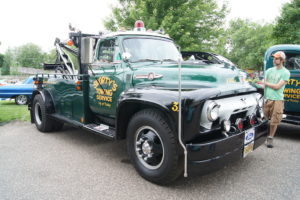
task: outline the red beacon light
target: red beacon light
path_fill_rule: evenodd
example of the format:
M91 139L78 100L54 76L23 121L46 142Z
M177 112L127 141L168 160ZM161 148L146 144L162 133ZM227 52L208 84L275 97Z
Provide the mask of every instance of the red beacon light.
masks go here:
M134 27L134 31L145 31L146 30L144 24L144 22L140 20L137 20L135 23Z

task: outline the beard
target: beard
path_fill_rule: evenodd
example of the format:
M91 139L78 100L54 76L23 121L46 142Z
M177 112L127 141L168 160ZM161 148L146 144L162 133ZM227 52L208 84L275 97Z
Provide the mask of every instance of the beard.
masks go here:
M276 63L278 62L274 62L274 65L277 66L283 66L283 63L281 62Z

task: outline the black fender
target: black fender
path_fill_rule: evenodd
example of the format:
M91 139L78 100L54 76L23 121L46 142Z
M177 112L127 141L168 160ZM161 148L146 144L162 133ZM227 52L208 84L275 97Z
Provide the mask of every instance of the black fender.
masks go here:
M44 89L37 89L33 91L32 96L32 97L29 104L28 105L28 109L30 110L31 122L32 123L34 123L33 114L33 107L32 109L34 97L39 94L41 95L45 103L46 107L46 112L49 113L55 113L55 108L53 98L51 94L48 90Z
M132 96L132 92L131 94L125 93L127 94L122 94L118 103L116 115L117 138L117 139L121 139L126 138L126 132L128 124L132 116L139 111L145 109L149 108L154 109L162 113L165 117L169 124L174 125L174 123L171 123L176 120L172 114L170 109L169 109L171 105L165 104L163 102L159 102L157 99L153 98L149 98L149 96L148 95L140 96ZM176 127L172 126L171 128L176 131Z
M178 129L178 110L176 110L176 103L178 103L178 90L171 90L152 88L134 88L120 94L118 103L116 116L117 138L120 139L126 138L126 134L127 126L132 116L137 112L143 109L150 108L155 109L159 111L165 116L171 127L170 127L176 134ZM199 131L201 107L206 99L210 98L215 97L220 93L219 90L211 88L205 88L199 89L186 91L182 91L182 108L183 130L183 140L186 136L190 137L188 133L196 133L193 131Z

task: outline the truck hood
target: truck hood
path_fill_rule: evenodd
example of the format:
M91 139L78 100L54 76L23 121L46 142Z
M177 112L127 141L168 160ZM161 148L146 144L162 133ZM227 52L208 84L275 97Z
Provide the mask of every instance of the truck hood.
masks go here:
M181 82L182 86L182 90L195 90L203 88L213 88L218 89L222 94L234 91L242 90L245 91L255 91L256 89L248 83L240 72L240 71L233 67L225 64L217 64L203 65L199 64L187 63L182 63L182 70L181 68L182 80ZM155 87L163 89L178 89L178 65L174 63L175 64L165 63L154 63L146 64L136 64L132 67L134 70L133 83L134 87Z

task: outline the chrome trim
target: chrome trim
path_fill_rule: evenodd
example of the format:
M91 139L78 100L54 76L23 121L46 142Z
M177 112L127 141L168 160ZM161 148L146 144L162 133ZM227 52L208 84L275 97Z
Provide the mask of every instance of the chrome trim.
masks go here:
M178 97L179 106L178 119L178 138L179 142L183 149L184 153L184 177L188 177L187 168L187 149L182 140L182 126L181 128L182 122L182 110L181 93L181 60L179 57L178 62L178 71L179 69L178 78Z
M211 129L212 127L213 121L210 121L207 116L208 114L208 106L212 103L210 102L214 102L219 105L219 123L220 123L224 120L229 120L232 115L235 114L242 112L246 112L245 116L247 116L251 115L257 111L258 109L257 95L260 93L253 93L251 94L250 94L235 96L221 99L209 100L206 101L203 106L200 119L200 126L201 126L207 129ZM241 99L246 99L242 101L241 100Z

